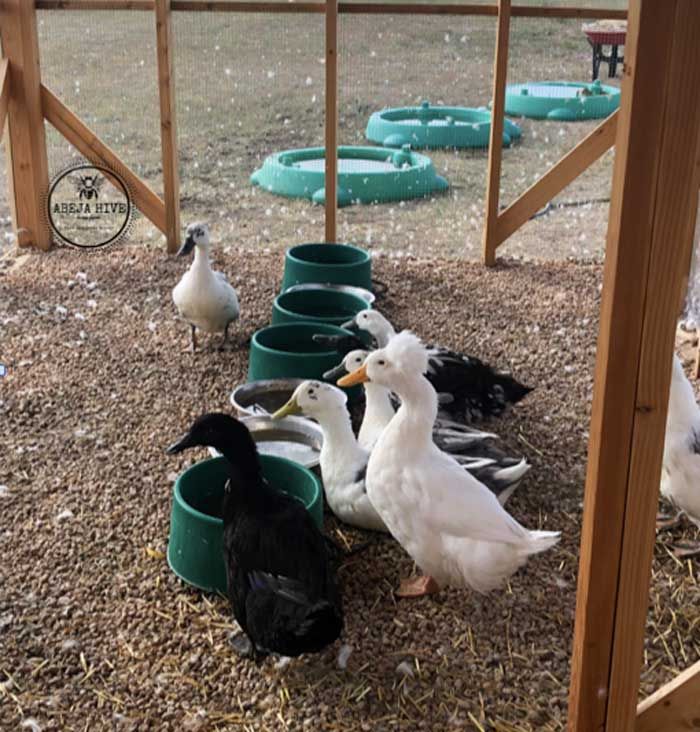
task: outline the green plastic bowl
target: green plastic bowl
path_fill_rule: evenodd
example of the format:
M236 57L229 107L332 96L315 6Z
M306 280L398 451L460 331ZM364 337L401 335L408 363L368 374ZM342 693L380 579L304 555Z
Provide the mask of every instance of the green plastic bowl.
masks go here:
M326 323L339 326L353 318L357 313L369 307L367 301L361 297L340 291L316 289L286 292L279 295L274 299L272 314L272 324L310 322Z
M284 276L281 291L291 286L308 282L353 285L372 291L370 255L365 250L351 245L345 244L310 243L291 247L285 254Z
M225 458L219 457L202 461L190 467L179 476L174 487L169 540L167 557L170 568L183 581L205 591L227 592L226 571L223 555L223 522L221 515L224 487L227 475ZM323 508L322 489L320 481L311 471L290 460L276 456L260 455L264 475L272 485L303 502L319 529L323 527Z

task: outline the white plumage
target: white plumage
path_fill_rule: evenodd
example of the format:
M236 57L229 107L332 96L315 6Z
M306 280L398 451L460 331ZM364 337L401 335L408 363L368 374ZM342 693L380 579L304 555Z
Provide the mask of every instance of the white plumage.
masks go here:
M661 492L676 508L684 513L700 529L700 408L697 404L692 386L686 376L679 358L674 355L661 480Z
M341 385L348 385L364 378L387 387L399 395L403 404L382 434L369 459L366 482L369 498L391 533L406 550L425 574L431 576L439 585L467 586L485 593L499 586L534 554L546 550L558 542L559 532L528 531L508 514L488 488L462 469L455 460L435 446L432 439L432 428L437 412L437 395L423 375L428 368L428 352L415 335L405 331L391 339L388 346L370 354L363 368L341 381Z
M177 255L184 256L194 249L195 253L192 263L172 292L173 301L181 317L191 325L192 350L196 349L195 328L210 333L224 333L223 345L227 342L229 324L238 319L240 311L237 293L227 280L225 275L212 269L209 257L210 242L208 227L203 224L191 224L187 230L187 238Z

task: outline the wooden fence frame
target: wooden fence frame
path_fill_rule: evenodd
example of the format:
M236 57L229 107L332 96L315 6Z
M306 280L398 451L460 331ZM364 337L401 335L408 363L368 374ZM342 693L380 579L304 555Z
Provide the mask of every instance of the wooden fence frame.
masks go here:
M700 173L700 103L693 91L700 87L700 4L695 0L631 0L621 109L601 124L502 213L499 209L501 143L510 18L515 17L586 18L622 18L627 14L617 10L520 6L501 0L495 5L362 4L333 1L318 3L193 2L185 0L5 0L0 5L0 33L5 58L0 58L0 132L5 123L13 218L19 244L47 249L52 242L40 206L49 181L43 120L48 121L88 159L118 171L127 180L139 209L166 235L168 251L175 251L180 236L171 13L181 11L228 12L322 13L326 15L326 150L337 148L337 31L339 14L481 15L498 18L494 76L494 110L487 182L484 262L493 265L497 247L614 143L616 149L585 498L569 714L570 732L675 732L697 726L700 686L700 661L637 706L637 702L659 480L677 301L689 263ZM55 95L41 83L35 9L127 9L154 12L156 27L164 184L164 200L156 194ZM326 240L336 241L336 155L327 156Z

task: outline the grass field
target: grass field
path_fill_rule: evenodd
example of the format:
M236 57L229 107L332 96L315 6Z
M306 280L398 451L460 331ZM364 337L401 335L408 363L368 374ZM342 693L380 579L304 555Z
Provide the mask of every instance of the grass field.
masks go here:
M307 202L280 198L252 188L247 179L268 153L285 148L323 144L324 66L323 17L317 14L299 15L179 13L175 15L177 100L184 222L197 218L209 221L217 238L239 246L279 247L323 237L323 211ZM490 102L495 18L446 16L343 16L340 21L340 143L362 144L369 114L384 107L419 103L422 99L454 105L481 106ZM162 191L154 23L151 13L122 11L39 11L42 79L158 191ZM480 250L487 153L480 151L430 153L437 168L451 183L448 194L397 205L353 206L340 212L341 238L381 249L437 255L476 257ZM553 79L587 81L590 73L590 50L577 20L514 19L512 25L508 82ZM603 247L607 206L595 204L556 211L524 227L502 251L520 256L550 258L599 256ZM595 123L557 123L523 120L523 141L504 153L501 202L509 202L590 130ZM608 197L612 153L566 190L560 200L578 202ZM75 151L49 129L50 168L53 173L71 161ZM146 221L134 231L137 239L160 239ZM0 213L0 225L9 230L6 203ZM590 4L623 7L622 1ZM0 200L7 202L4 179Z

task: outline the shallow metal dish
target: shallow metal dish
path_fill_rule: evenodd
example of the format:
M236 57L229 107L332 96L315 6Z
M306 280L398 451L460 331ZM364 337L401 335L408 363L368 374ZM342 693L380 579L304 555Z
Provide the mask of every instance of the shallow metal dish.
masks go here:
M307 468L313 468L319 465L320 453L323 443L323 434L321 428L314 422L306 418L291 416L277 420L273 420L268 416L253 416L240 419L251 433L261 454L287 458ZM214 448L209 448L210 455L216 456L220 454Z
M285 289L285 293L294 291L315 289L332 290L344 292L355 295L364 299L369 305L373 304L376 298L374 294L364 288L355 286L338 284L324 283L304 283L293 285Z
M305 380L301 378L279 378L281 379L258 380L240 384L231 392L230 401L240 418L255 416L267 416L275 412L291 398L293 391Z

